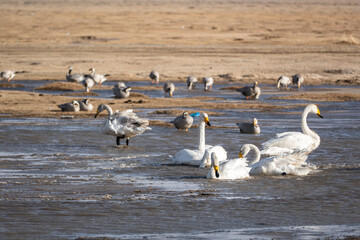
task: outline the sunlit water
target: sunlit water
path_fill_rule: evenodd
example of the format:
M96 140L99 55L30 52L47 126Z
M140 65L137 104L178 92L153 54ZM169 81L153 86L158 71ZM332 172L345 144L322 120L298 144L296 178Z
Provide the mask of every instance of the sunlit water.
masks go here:
M155 127L141 135L130 140L130 147L115 146L115 137L103 135L98 131L102 119L73 119L67 120L30 118L0 118L0 234L2 238L47 239L107 236L117 238L148 238L159 239L168 238L207 239L211 238L232 239L257 237L262 239L283 238L313 239L334 236L340 238L353 235L360 236L360 160L360 106L358 102L342 103L318 103L324 120L309 114L308 124L321 136L321 146L310 155L308 161L318 167L318 170L305 177L281 176L273 177L257 176L247 180L227 181L209 180L205 178L207 170L194 167L172 165L169 157L182 148L196 148L199 133L193 128L188 132L179 132L175 128ZM206 128L206 144L225 146L230 158L236 158L241 144L252 143L260 147L261 143L284 131L301 131L299 120L302 108L285 110L293 114L282 114L282 112L264 112L241 110L221 110L225 115L209 117L213 125L227 128ZM248 135L240 134L234 123L254 117L258 118L262 131L260 135ZM216 88L213 94L237 101L244 101L235 93L224 93ZM142 116L170 121L173 117L150 114L152 110L144 109ZM259 101L268 101L264 98Z

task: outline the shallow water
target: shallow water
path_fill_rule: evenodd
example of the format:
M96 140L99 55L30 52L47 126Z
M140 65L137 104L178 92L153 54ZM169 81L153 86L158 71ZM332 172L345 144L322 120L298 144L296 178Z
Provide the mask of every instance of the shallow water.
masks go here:
M78 119L0 118L0 220L2 224L0 231L2 238L56 239L84 237L144 238L161 239L167 238L208 239L215 236L222 239L257 238L308 239L334 237L342 238L351 235L360 236L360 196L359 191L360 157L360 106L358 102L342 103L324 103L318 104L324 119L309 115L308 125L319 134L322 141L320 147L310 155L308 161L318 167L317 171L305 177L282 176L272 177L257 176L247 180L227 181L209 180L205 178L207 170L194 167L171 165L170 155L183 148L195 148L197 140L197 129L192 129L188 132L180 132L173 128L155 127L130 141L130 147L115 146L115 137L102 135L98 130L102 119ZM282 114L282 112L265 112L238 110L220 110L226 114L219 116L209 116L213 125L229 128L207 128L206 133L207 144L224 146L230 158L236 157L240 146L245 143L252 143L259 146L277 133L287 131L301 131L299 121L302 108L283 110L294 114ZM257 117L262 131L260 135L248 135L240 134L234 123ZM174 118L145 114L152 111L144 109L143 116L169 121ZM213 94L236 99L237 95L223 92L216 88Z

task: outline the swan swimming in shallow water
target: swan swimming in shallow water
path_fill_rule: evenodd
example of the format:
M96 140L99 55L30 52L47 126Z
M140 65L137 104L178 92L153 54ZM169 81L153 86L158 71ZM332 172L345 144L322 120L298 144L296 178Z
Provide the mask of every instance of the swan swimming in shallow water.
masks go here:
M249 167L247 162L246 159L242 158L233 159L221 162L220 163L216 152L212 152L211 155L211 166L207 175L208 180L209 179L240 179L249 178L249 172L251 168Z
M309 113L313 113L318 115L319 117L323 118L317 106L313 104L309 104L304 110L302 115L301 126L303 132L286 132L277 134L277 137L266 142L262 144L263 146L262 154L270 156L286 154L297 152L302 152L308 154L317 148L320 144L320 137L313 131L308 127L307 122L307 117Z
M255 145L251 144L246 144L242 146L240 152L240 156L245 158L250 151L254 151L255 155L253 160L249 163L250 171L250 175L291 175L304 176L316 168L316 167L309 165L306 161L308 157L306 154L300 153L291 154L282 156L277 156L269 157L260 160L260 151Z
M208 116L205 112L200 116L199 121L199 144L198 149L190 150L192 149L183 149L175 153L174 157L172 158L172 162L175 164L180 164L198 166L200 165L206 149L214 147L209 145L205 145L205 124L211 126ZM224 149L221 151L225 152L225 156L226 155L226 151Z
M147 119L143 119L136 116L132 109L129 109L121 112L117 111L113 114L112 108L105 104L100 104L97 109L97 114L96 112L95 119L102 111L107 110L108 114L107 118L104 122L102 127L102 131L104 134L116 136L116 141L117 145L120 145L120 138L126 138L126 145L129 145L129 139L133 137L141 134L147 130L152 130L149 126L148 128L149 122Z

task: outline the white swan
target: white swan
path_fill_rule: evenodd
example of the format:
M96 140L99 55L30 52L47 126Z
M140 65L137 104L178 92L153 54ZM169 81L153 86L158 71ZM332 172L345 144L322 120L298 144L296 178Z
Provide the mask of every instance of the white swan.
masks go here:
M211 167L208 172L207 177L209 179L240 179L249 178L249 172L251 168L249 168L246 159L242 158L233 159L223 162L220 163L216 152L212 152L211 155Z
M298 153L281 156L277 156L269 157L260 160L260 151L255 145L251 144L246 144L242 146L239 156L245 158L250 151L253 150L255 154L254 159L249 163L250 171L250 175L290 175L305 176L317 167L311 165L306 162L308 156L303 153Z
M175 153L174 157L172 158L172 162L175 164L182 164L187 165L200 166L203 157L206 149L212 148L214 146L206 145L205 144L205 124L211 126L208 116L205 112L200 116L199 121L199 144L198 149L190 150L192 149L183 149ZM223 152L224 151L226 156L226 152L223 148Z
M200 162L199 168L206 168L210 167L212 163L211 160L211 156L213 152L215 152L219 161L225 161L227 158L227 153L225 150L222 146L216 145L217 146L210 147L206 149L204 154Z
M309 104L304 110L302 115L301 126L303 132L286 132L278 134L276 138L268 140L267 142L263 143L263 149L260 154L262 154L270 156L286 154L297 152L302 152L308 154L317 148L320 144L320 137L313 131L308 127L307 122L307 117L309 113L313 113L318 115L319 117L323 118L317 106L313 104Z
M129 139L142 133L147 130L152 130L149 126L148 128L149 122L147 119L143 119L136 116L132 109L129 109L121 112L117 111L113 114L112 108L105 104L100 104L97 109L97 114L96 112L95 119L102 111L107 110L108 112L108 117L104 122L102 128L102 132L107 135L112 135L117 137L116 140L117 145L120 145L120 138L126 138L126 145L129 145Z

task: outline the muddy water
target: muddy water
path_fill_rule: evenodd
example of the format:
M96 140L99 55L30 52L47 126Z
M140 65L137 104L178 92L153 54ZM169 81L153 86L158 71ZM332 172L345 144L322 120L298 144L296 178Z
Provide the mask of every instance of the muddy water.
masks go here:
M263 238L287 238L309 239L333 236L341 238L350 235L360 236L360 196L359 191L360 175L360 106L358 102L318 104L325 119L309 116L308 125L321 136L321 146L310 155L308 161L317 166L318 170L305 177L280 176L276 177L257 176L247 180L227 181L210 181L205 178L207 170L194 167L172 165L169 157L182 148L194 148L197 143L197 129L191 129L187 133L164 127L154 127L142 135L130 140L130 147L115 146L115 137L102 135L98 130L102 119L46 119L0 118L0 234L3 239L73 239L79 237L150 238L156 239L171 238L206 239L216 237L223 239L232 239L258 237ZM236 157L241 144L250 143L258 145L283 131L300 131L299 119L302 108L285 110L292 114L237 110L221 110L226 114L219 116L210 116L213 125L227 128L206 128L206 144L225 146L230 158ZM252 117L257 117L263 132L259 135L240 135L234 123ZM173 117L153 116L145 109L142 115L156 119L163 118L170 121ZM230 99L232 94L223 93Z

